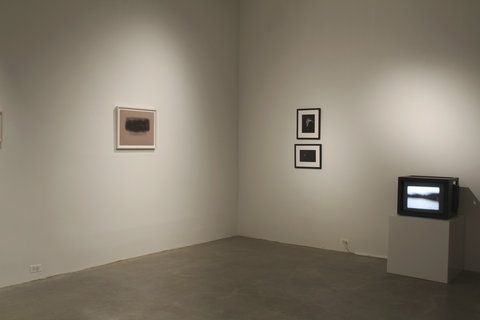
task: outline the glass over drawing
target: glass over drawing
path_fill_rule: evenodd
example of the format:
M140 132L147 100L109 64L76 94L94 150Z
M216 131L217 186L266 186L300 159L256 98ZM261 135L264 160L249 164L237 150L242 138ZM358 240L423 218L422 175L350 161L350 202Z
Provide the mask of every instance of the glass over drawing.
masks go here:
M155 123L156 111L149 109L130 108L124 107L117 107L117 149L155 149Z

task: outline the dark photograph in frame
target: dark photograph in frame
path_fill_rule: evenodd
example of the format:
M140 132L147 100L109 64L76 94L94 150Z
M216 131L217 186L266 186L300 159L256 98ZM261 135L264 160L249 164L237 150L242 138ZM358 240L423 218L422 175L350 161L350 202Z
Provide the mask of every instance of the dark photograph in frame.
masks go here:
M322 169L322 144L295 144L294 149L294 158L295 168L318 169Z
M297 109L297 139L316 139L316 140L320 139L320 132L321 112L321 108L303 108L301 109Z

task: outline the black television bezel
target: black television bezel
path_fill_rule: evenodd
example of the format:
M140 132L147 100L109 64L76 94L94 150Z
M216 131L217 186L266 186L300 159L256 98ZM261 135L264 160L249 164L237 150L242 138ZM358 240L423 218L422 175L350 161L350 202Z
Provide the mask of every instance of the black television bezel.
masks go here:
M402 215L440 219L448 219L456 215L458 203L458 178L448 177L413 176L398 177L398 187L397 210L397 214ZM439 204L439 210L419 209L407 208L407 188L409 185L418 186L425 186L440 187Z

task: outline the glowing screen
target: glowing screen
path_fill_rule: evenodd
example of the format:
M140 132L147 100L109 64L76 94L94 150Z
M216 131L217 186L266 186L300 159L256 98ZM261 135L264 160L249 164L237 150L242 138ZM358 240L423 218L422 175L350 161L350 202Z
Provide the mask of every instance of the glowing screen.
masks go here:
M407 186L407 208L410 209L433 210L439 210L440 204L440 187L424 186Z

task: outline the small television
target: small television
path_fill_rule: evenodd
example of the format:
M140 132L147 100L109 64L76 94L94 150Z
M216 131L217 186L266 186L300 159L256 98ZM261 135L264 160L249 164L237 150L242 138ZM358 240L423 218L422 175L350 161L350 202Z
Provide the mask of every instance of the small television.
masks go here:
M457 214L459 194L459 178L455 177L419 176L417 175L398 177L398 192L397 211L399 215L414 216L441 219L448 219L453 217Z

